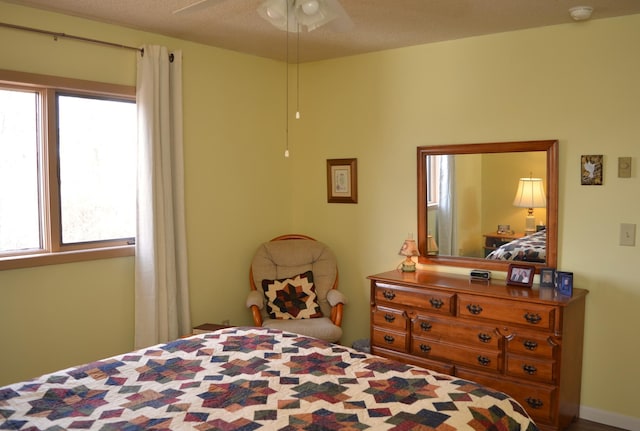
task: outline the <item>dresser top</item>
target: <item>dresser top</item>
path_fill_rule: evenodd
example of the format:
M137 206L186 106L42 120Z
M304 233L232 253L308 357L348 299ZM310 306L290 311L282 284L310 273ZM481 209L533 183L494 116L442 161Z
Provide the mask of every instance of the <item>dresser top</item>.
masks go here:
M570 297L558 294L553 288L536 286L530 288L506 285L506 280L471 281L470 276L423 270L412 272L402 272L398 270L385 272L366 277L377 282L399 284L406 286L443 290L454 290L459 293L480 294L486 296L524 300L561 306L584 298L589 291L573 287L573 295Z

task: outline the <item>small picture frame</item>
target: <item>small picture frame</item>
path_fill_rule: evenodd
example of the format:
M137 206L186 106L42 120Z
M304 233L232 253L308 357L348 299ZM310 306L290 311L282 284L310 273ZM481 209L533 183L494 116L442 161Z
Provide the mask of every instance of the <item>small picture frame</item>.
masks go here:
M561 295L571 297L573 292L573 272L557 271L556 276L556 288L557 292Z
M358 203L357 188L357 158L350 158L348 159L327 159L327 199L328 203Z
M540 286L543 287L551 287L551 288L555 287L556 272L555 268L540 268Z
M511 230L510 225L506 224L498 224L497 231L498 234L510 234L511 232Z
M533 283L533 279L535 274L535 267L528 265L514 264L510 264L509 267L506 284L508 285L515 286L526 287L531 288Z
M603 185L603 155L581 155L581 185Z

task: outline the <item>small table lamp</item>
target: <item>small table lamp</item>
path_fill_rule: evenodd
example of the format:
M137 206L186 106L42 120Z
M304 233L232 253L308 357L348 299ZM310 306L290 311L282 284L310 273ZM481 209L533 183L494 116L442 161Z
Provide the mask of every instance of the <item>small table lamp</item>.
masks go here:
M516 195L513 202L514 206L528 209L528 214L526 218L526 223L525 234L529 235L536 231L535 224L535 219L533 215L533 208L542 208L546 207L546 198L542 180L541 178L520 178Z
M409 238L404 241L399 252L399 255L406 256L405 262L404 260L401 265L401 270L404 272L416 272L416 263L410 258L413 256L419 256L420 254L417 247L416 241L410 235Z
M432 235L428 235L427 238L427 254L430 255L437 255L438 253L438 246L435 240Z

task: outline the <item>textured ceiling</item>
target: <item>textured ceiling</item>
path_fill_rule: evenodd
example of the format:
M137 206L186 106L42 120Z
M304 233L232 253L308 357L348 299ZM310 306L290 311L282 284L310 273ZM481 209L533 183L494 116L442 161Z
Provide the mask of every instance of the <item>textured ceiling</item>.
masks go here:
M529 28L573 22L568 12L569 8L579 5L590 5L595 9L591 20L640 13L640 0L339 0L353 22L353 26L347 31L338 31L330 24L310 32L302 32L299 36L299 49L295 50L296 34L289 34L289 61L296 61L294 53L298 52L300 62L320 60L426 43ZM207 6L176 15L171 12L197 1L192 0L4 0L8 2L130 27L227 49L284 61L287 55L287 33L277 29L260 17L256 11L263 0L209 0ZM43 29L63 32L65 29ZM578 22L574 25L589 25L584 22Z

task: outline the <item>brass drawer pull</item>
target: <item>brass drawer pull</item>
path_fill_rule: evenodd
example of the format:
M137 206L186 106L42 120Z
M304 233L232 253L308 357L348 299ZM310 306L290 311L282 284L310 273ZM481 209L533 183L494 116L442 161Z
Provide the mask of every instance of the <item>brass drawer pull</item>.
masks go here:
M481 355L477 357L477 359L478 363L484 366L486 366L490 364L491 360L488 358L484 356Z
M391 323L395 321L396 317L394 315L390 314L385 314L384 318L387 322Z
M531 408L538 409L542 408L542 407L544 403L539 399L534 399L529 397L525 400L527 403Z
M395 297L396 296L394 292L392 291L384 291L383 294L384 297L389 300L393 300Z
M387 342L389 344L393 344L395 340L394 336L386 335L384 337L385 342Z
M524 347L528 350L532 351L537 349L538 345L538 343L534 341L529 340L525 340L523 343Z
M469 312L474 315L479 315L483 310L483 309L480 305L472 304L468 304L466 307Z
M436 309L440 309L443 305L444 303L441 299L435 298L431 298L430 301L431 306Z
M532 375L536 374L537 370L538 369L534 366L525 364L524 366L523 364L523 369L527 374Z
M420 346L420 350L425 353L427 353L431 351L431 347L429 345L421 344Z
M542 318L539 314L535 313L526 313L524 316L525 320L529 323L534 324L538 324L542 319Z
M424 322L424 321L420 323L420 328L424 331L430 331L432 328L432 324L428 323L430 322Z
M478 336L479 340L484 343L488 343L491 341L492 337L491 335L484 333L479 333Z

